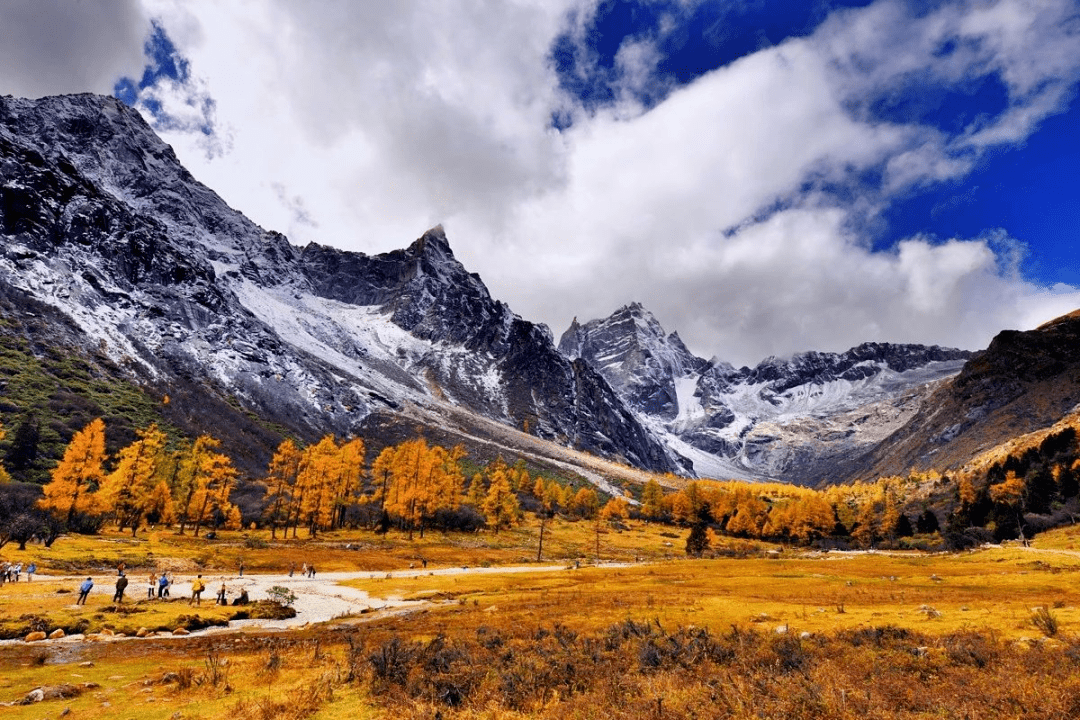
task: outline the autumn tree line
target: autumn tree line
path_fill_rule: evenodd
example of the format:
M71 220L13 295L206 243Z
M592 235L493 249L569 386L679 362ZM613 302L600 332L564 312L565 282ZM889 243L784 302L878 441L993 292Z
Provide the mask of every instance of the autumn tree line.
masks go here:
M304 448L288 438L278 446L260 483L266 490L256 514L244 517L234 500L239 476L228 456L220 453L218 441L207 435L173 444L155 424L138 431L136 439L110 459L105 452L105 423L99 418L75 433L44 487L36 494L2 474L0 484L19 485L15 492L0 493L0 546L13 540L22 546L34 536L49 544L63 531L94 533L108 522L135 535L141 527L163 525L197 536L206 529L237 529L244 525L269 527L272 537L296 537L301 529L308 538L328 530L365 526L384 532L396 527L412 536L433 527L442 531L488 529L497 532L520 523L529 509L548 518L560 511L573 518L597 518L603 509L597 491L531 475L521 462L511 467L498 458L467 478L463 469L464 449L430 445L421 438L385 448L367 467L365 443L359 437L340 441L329 435ZM5 507L3 498L17 498L18 502Z
M270 529L272 537L314 537L323 531L361 527L423 535L427 530L500 532L528 520L539 525L539 557L549 521L556 517L593 522L597 532L630 518L689 528L686 553L701 556L721 536L829 547L966 547L984 542L1026 537L1080 517L1080 455L1075 428L1066 427L979 470L953 476L930 472L815 490L778 483L692 481L672 476L652 478L635 497L604 497L589 485L578 487L529 472L522 461L510 466L501 457L467 475L465 450L429 444L422 437L384 448L369 464L362 438L339 439L329 435L305 448L288 439L279 444L260 483L266 491L254 512L234 503L239 475L215 439L206 435L173 443L153 424L110 459L105 454L105 424L98 418L74 435L46 485L36 494L24 491L0 493L0 546L12 540L22 545L35 536L50 544L62 531L95 532L107 522L133 533L148 525L166 525L196 536L208 529L258 526ZM0 468L0 484L17 485Z

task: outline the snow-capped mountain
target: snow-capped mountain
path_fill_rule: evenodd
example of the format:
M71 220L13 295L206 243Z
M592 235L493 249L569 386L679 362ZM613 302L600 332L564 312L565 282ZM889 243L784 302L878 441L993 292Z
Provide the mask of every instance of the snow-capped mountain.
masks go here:
M695 474L718 477L776 478L809 483L829 478L844 463L853 460L906 423L920 407L920 403L939 382L958 373L971 353L937 347L867 343L842 353L805 352L786 359L768 358L753 368L736 368L715 358L709 361L693 356L675 333L667 334L656 319L638 303L622 307L608 318L579 324L576 320L560 339L560 349L570 357L584 359L607 379L644 422L674 450L692 463Z
M442 228L433 228L406 249L374 256L317 246L294 248L282 235L259 228L194 179L136 112L113 98L81 95L29 100L0 97L0 280L68 316L92 343L134 374L166 386L177 377L211 385L216 392L269 421L303 434L358 432L374 413L391 413L421 424L438 425L449 413L470 413L547 439L652 470L676 470L671 454L626 407L607 382L586 363L560 355L547 328L521 319L490 295L479 277L468 272L454 257Z

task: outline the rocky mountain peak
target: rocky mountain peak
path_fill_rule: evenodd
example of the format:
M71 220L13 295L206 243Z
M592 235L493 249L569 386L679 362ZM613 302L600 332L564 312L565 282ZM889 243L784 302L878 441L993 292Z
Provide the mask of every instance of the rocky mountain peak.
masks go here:
M520 319L455 258L442 226L433 227L406 248L373 256L314 244L296 249L280 234L262 230L193 178L136 112L113 99L86 95L34 100L0 98L0 281L55 309L86 334L86 342L167 386L183 380L305 437L358 432L374 413L408 412L401 421L444 427L448 416L474 418L477 428L494 422L646 468L667 471L677 468L664 446L638 423L604 379L585 363L572 363L556 351L549 329Z
M690 354L677 334L668 335L657 319L637 301L617 309L610 317L590 321L581 326L576 319L560 339L559 350L569 357L580 357L601 372L611 385L636 407L647 408L647 413L670 417L677 413L678 404L674 379L703 368L707 362Z

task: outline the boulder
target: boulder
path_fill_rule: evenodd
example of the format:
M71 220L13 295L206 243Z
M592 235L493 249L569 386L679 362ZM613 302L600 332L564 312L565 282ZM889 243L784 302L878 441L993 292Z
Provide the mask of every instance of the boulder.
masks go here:
M28 634L24 637L25 642L33 642L43 640L47 637L45 632L41 631L36 631Z
M60 639L65 637L66 635L65 631L61 628L58 628L48 635L48 639Z

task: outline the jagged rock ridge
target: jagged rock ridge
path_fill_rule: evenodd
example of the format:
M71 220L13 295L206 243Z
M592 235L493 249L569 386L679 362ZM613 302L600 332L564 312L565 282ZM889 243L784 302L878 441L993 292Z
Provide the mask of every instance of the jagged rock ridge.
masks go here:
M560 339L560 349L572 357L582 357L603 375L643 420L678 453L691 461L697 474L723 477L772 478L805 483L844 479L857 458L905 424L936 384L957 373L972 353L936 347L867 343L842 353L805 352L786 359L768 358L753 368L736 368L715 358L708 361L691 355L676 333L668 334L648 311L636 303L621 308L605 319L573 324Z

